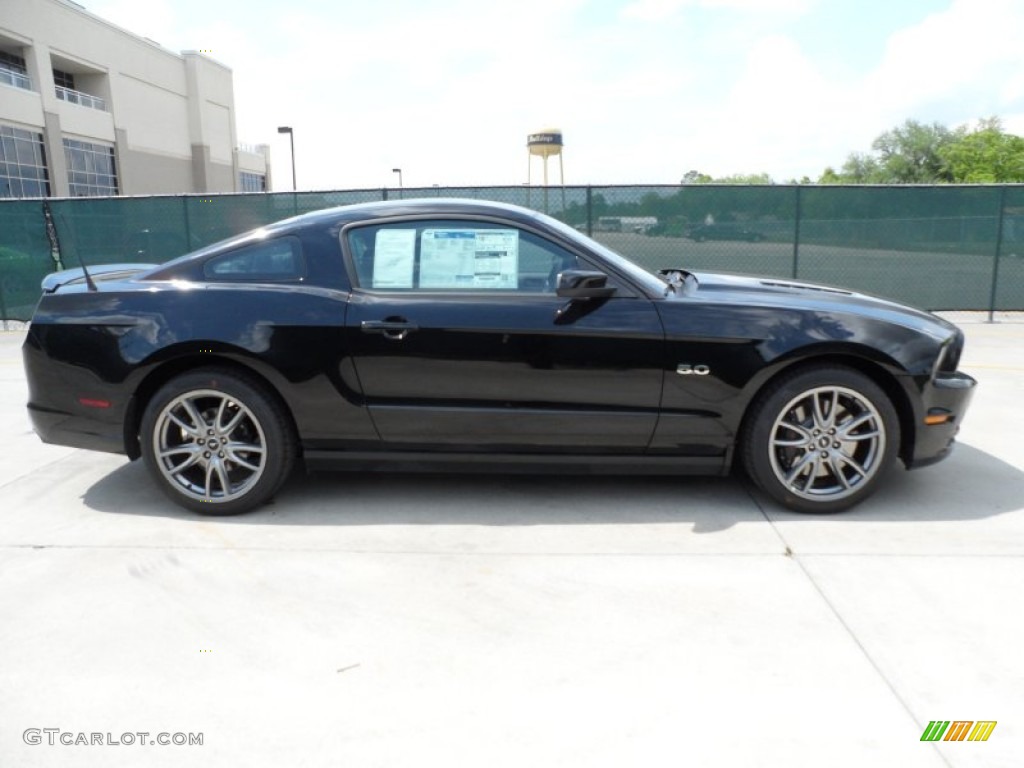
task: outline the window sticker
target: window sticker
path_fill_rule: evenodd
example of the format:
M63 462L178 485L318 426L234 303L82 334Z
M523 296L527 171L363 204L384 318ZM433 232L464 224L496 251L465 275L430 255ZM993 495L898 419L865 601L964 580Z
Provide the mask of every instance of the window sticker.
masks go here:
M425 289L477 288L507 290L516 290L518 286L519 232L513 229L428 229L423 232L421 242L419 287Z
M385 229L376 232L373 266L372 288L413 288L413 283L416 229Z

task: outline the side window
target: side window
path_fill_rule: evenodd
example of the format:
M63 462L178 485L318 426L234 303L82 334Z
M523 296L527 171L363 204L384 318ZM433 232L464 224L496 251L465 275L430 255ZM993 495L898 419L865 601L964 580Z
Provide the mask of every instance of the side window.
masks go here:
M304 279L306 272L300 243L295 237L285 237L253 244L213 257L204 264L204 274L206 278L214 280L233 280L259 282L294 281Z
M347 232L348 247L359 287L370 290L475 291L554 293L558 272L578 266L576 256L560 246L524 230L484 222L439 220L406 222L357 228Z

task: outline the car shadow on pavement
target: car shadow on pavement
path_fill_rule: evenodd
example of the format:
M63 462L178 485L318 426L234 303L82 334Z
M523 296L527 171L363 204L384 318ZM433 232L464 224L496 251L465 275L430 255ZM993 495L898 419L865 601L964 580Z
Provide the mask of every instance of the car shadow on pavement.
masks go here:
M1024 509L1024 471L986 452L963 443L958 443L952 455L937 465L906 472L900 465L873 496L857 507L837 515L805 515L792 512L772 502L758 492L753 493L770 518L791 520L832 518L852 522L891 522L979 520Z
M721 530L741 521L758 521L764 518L740 482L724 478L696 478L565 475L429 474L406 472L296 472L272 502L244 515L223 517L199 515L179 507L160 492L140 461L122 465L96 482L83 495L85 505L100 512L200 520L238 524L373 526L392 525L482 525L489 526L582 525L691 522L702 531Z
M242 516L204 518L178 507L158 490L139 461L124 465L92 484L83 497L87 507L106 513L215 520L232 524L331 525L480 525L503 526L627 524L632 523L690 523L697 534L727 529L737 523L779 518L860 522L974 520L1024 508L1024 471L974 447L960 443L953 456L939 466L908 472L898 468L871 499L844 514L828 516L792 514L755 490L742 475L729 478L696 478L566 475L431 474L376 472L295 473L272 503Z

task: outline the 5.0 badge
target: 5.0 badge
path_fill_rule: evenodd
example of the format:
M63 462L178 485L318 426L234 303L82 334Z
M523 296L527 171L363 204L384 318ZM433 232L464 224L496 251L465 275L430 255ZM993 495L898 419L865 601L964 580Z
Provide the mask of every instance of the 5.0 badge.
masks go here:
M679 364L677 367L677 373L683 375L698 375L702 376L710 374L710 369L707 365L701 364L696 365L686 364Z

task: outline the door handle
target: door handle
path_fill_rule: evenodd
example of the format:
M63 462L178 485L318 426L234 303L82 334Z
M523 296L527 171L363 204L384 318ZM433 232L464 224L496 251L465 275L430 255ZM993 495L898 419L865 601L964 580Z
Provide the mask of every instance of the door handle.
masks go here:
M418 330L418 326L403 319L396 318L379 321L361 321L361 328L362 332L372 334L379 334L390 340L399 341L407 337L409 333Z

